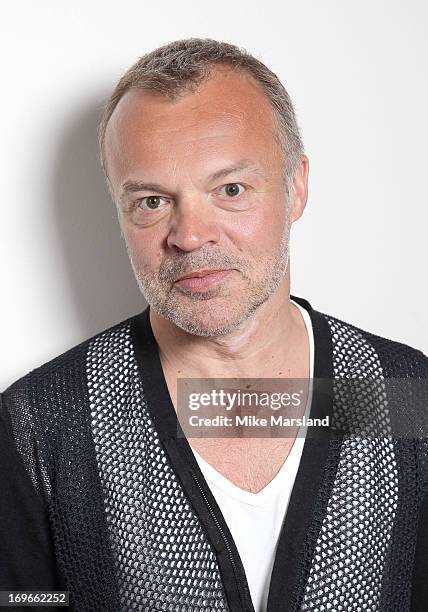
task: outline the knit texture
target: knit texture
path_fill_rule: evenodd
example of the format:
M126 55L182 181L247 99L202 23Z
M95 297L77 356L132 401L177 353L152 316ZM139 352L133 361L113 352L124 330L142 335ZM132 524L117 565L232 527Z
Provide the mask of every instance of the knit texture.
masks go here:
M129 610L175 612L230 610L216 551L160 439L148 407L131 334L132 324L140 314L114 325L22 377L2 394L2 408L10 413L16 446L37 492L47 500L56 556L65 588L70 591L71 609L77 612L125 612ZM299 582L290 611L333 612L360 610L371 612L404 612L409 609L412 571L419 509L427 491L427 444L425 439L371 438L345 435L343 440L332 440L321 487L314 502L311 524L299 564ZM332 344L332 370L337 390L334 409L339 423L346 404L341 394L340 380L349 378L394 379L427 379L428 359L417 349L374 335L329 315L317 313L328 322ZM390 418L387 393L383 402L362 396L361 405L385 425ZM425 414L413 413L426 432Z

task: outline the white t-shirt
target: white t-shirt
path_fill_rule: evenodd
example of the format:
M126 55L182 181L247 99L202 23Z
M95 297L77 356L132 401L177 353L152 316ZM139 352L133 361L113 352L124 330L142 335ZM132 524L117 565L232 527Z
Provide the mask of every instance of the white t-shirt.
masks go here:
M194 455L227 523L240 555L246 574L252 599L256 612L265 612L271 576L278 539L299 465L305 439L306 427L301 427L286 460L273 480L258 493L252 493L239 488L210 465L196 450L192 448ZM313 386L314 342L311 320L307 311L297 303L291 300L299 309L304 319L309 338L310 368L310 376L309 393L305 413L309 417Z

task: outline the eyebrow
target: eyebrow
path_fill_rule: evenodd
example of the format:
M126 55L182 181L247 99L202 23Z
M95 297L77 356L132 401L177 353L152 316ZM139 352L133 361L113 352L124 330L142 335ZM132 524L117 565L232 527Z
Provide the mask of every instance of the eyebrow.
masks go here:
M264 176L260 169L250 160L246 159L243 159L230 166L226 167L215 172L208 177L208 180L211 181L217 180L226 176L234 172L244 170L250 170L262 176Z
M211 182L225 177L235 172L243 170L249 170L265 178L265 176L261 170L250 160L246 159L243 159L231 165L217 171L208 176L208 181ZM127 194L142 191L149 191L164 192L169 191L161 185L157 183L140 181L136 181L128 180L122 186L122 190L120 198L122 200Z

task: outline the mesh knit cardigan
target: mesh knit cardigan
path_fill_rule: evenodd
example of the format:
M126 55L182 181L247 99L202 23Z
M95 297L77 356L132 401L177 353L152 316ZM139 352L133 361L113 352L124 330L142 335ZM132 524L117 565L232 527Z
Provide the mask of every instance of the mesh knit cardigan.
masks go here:
M165 612L254 611L241 559L229 530L185 438L177 437L177 418L166 385L147 309L92 337L19 379L2 394L1 417L9 438L2 446L12 467L3 471L1 487L7 491L4 516L14 499L14 485L20 479L30 491L25 505L18 503L0 526L0 543L10 547L10 538L20 538L16 564L2 551L0 588L60 588L70 592L71 611L85 612L161 611ZM397 612L427 610L428 531L427 400L404 394L393 380L427 381L428 358L414 348L378 336L315 310L305 299L290 296L309 311L314 331L315 350L314 377L332 381L367 378L385 385L382 402L366 394L360 406L370 415L392 424L397 411L405 415L415 436L369 438L337 433L315 439L307 438L278 544L269 590L268 611ZM311 414L340 414L345 404L332 395L314 392ZM40 546L40 557L30 546ZM19 565L19 555L28 560Z

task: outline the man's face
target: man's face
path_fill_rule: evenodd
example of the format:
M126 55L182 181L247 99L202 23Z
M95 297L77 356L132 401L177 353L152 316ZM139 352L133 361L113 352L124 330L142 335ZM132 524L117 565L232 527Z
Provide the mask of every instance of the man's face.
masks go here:
M202 336L215 336L229 333L246 320L276 291L286 271L288 262L289 224L281 150L274 137L276 129L270 104L261 89L249 76L216 67L211 77L194 93L173 101L153 93L131 90L122 97L109 122L106 134L106 157L111 188L118 210L118 217L136 279L148 303L159 314L190 333ZM206 269L227 271L197 279L177 280L186 275Z

